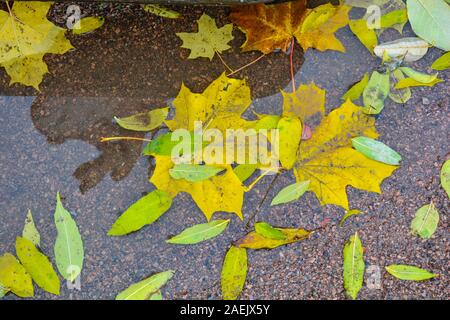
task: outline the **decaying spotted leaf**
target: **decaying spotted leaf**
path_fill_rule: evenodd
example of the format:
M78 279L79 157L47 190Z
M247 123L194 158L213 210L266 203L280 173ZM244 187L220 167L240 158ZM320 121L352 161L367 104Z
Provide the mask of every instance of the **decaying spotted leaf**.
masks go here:
M35 225L31 211L32 210L28 210L27 216L25 222L24 228L22 233L22 237L28 239L38 247L40 246L40 235Z
M414 218L411 223L411 231L422 238L427 239L433 235L437 228L440 219L438 210L432 201L430 204L423 206L419 209L417 211Z
M175 19L181 18L182 16L181 14L173 10L167 8L163 6L155 4L145 4L147 5L143 5L143 10L147 12L151 13L164 18Z
M379 114L383 110L384 106L384 102L388 96L390 89L390 78L389 74L381 73L374 71L371 76L368 83L363 92L363 97L364 107L363 112L370 115Z
M281 91L283 99L283 116L290 117L298 117L304 124L310 118L318 114L323 117L325 113L325 91L320 88L313 83L311 83L306 85L302 84L293 92L289 92Z
M405 79L405 77L403 73L400 69L397 69L390 73L390 87L389 98L394 101L394 102L403 104L405 103L411 98L412 94L411 90L409 87L400 89L395 88L399 82Z
M254 250L263 249L271 249L303 240L307 239L312 233L312 231L309 231L302 228L274 228L279 231L280 231L285 235L285 239L275 239L266 237L255 231L249 233L243 238L237 241L235 245L241 248L256 249Z
M72 32L73 34L78 35L89 33L103 26L104 22L105 22L104 18L100 17L87 17L80 19L73 27Z
M244 286L246 278L247 272L247 254L246 249L233 246L232 245L226 254L223 264L221 275L221 280L222 298L225 300L235 300L240 294Z
M361 241L357 233L349 238L344 247L343 252L344 261L343 262L343 271L344 287L347 293L352 299L356 299L359 291L362 287L364 278L364 274L365 266L363 258L363 249Z
M299 118L295 117L283 117L279 120L277 128L279 132L279 160L282 166L288 170L292 168L296 161L297 153L302 135L302 124Z
M0 256L0 282L5 292L10 291L16 295L20 297L32 297L34 294L34 288L33 288L31 276L27 273L25 269L13 255L9 253L6 253L2 256Z
M114 117L116 121L122 128L135 131L150 131L159 127L163 123L167 116L168 112L168 108L161 108L159 109L151 110L147 112L141 113L126 117L122 118Z

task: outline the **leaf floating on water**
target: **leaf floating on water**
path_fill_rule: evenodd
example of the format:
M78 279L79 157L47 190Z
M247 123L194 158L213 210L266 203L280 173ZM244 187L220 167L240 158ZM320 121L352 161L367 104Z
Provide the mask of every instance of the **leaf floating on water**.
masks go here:
M28 210L27 216L25 222L24 228L22 233L22 237L27 239L31 241L34 244L39 247L40 245L40 235L35 225L31 211L32 210Z
M363 112L367 114L372 115L379 114L383 110L384 106L384 101L388 96L390 89L390 81L389 74L384 74L374 71L371 76L369 81L363 92L363 96L364 106Z
M146 279L132 285L117 295L115 300L146 300L156 293L173 277L174 271L170 270L155 274Z
M383 43L378 45L374 48L374 52L379 58L383 58L387 54L390 58L397 59L402 59L406 62L412 62L416 61L420 59L427 53L430 46L427 42L419 38L415 37L409 37Z
M401 155L396 152L392 149L381 142L370 138L361 136L352 139L352 144L354 148L369 158L377 161L391 165L399 165L401 160Z
M9 253L6 253L2 256L0 256L0 282L5 291L11 291L16 295L20 297L30 297L34 296L34 290L31 277L26 271L25 269L13 255Z
M103 25L105 21L103 17L87 17L80 19L73 27L72 32L73 34L78 35L89 33L103 26Z
M81 272L83 267L84 251L82 239L77 226L70 213L63 207L59 193L57 193L57 202L54 217L57 232L57 236L54 249L56 264L60 274L66 279L73 282Z
M437 70L445 70L450 68L450 52L444 53L441 57L434 61L431 67L432 69Z
M390 90L389 95L390 99L397 103L405 104L411 97L412 93L410 88L397 89L395 88L397 84L405 78L402 71L399 69L397 69L390 73Z
M232 245L226 254L224 260L221 275L221 284L222 296L223 300L236 300L242 291L245 283L247 272L247 254L246 249L233 246Z
M262 236L269 239L282 240L284 240L288 237L281 231L273 227L269 224L265 222L256 222L254 226L256 233L257 233Z
M299 199L308 189L310 182L309 180L306 181L298 182L290 185L282 189L274 198L271 203L271 207L272 206L289 202Z
M217 236L223 232L227 227L230 220L228 219L226 220L217 220L202 224L198 224L186 229L182 232L166 241L167 243L176 244L194 244L208 240Z
M431 238L437 228L439 221L439 213L432 201L431 203L420 208L416 213L414 218L411 223L411 229L413 233L425 239Z
M16 242L16 252L20 261L24 267L31 276L35 283L44 290L55 295L60 295L60 281L51 263L47 257L39 251L31 241L25 238L17 237Z
M344 283L344 287L347 293L352 299L356 299L359 292L362 287L364 278L364 274L365 266L363 258L363 249L361 241L356 232L354 235L350 237L344 247L343 253L344 259L343 273Z
M251 232L241 239L236 242L235 245L242 248L255 249L255 250L262 249L271 249L303 240L308 238L313 232L300 228L274 228L280 231L285 235L285 239L280 240L267 238L256 232Z
M224 168L220 168L206 165L186 164L175 164L173 168L169 170L170 176L175 179L179 180L180 179L184 179L190 182L197 182L209 179L210 178L225 170Z
M342 227L345 221L351 216L356 215L362 214L364 213L357 209L350 209L352 210L347 210L344 215L341 219L339 223L339 227Z
M120 236L139 230L144 226L152 223L155 221L171 207L172 199L168 193L162 190L154 190L143 197L129 207L115 222L108 233L111 236Z
M417 35L431 44L445 51L450 51L450 34L448 31L448 26L450 19L450 6L443 1L445 0L435 0L431 1L427 0L407 0L407 7L409 20L413 30Z
M162 109L157 109L123 118L113 117L116 121L122 128L135 131L150 131L157 128L162 125L167 116L168 112L168 108L160 108Z
M359 19L361 20L350 20L349 25L349 26L351 30L358 38L363 45L372 53L374 52L374 47L378 44L378 40L377 35L374 29L369 29L367 20L363 19Z
M297 152L302 135L302 125L300 119L295 117L282 117L278 123L277 129L279 130L279 159L283 167L287 169L291 169L296 162Z
M406 78L404 79L399 81L395 87L395 89L402 89L412 87L420 86L424 86L431 87L439 83L444 82L442 81L444 80L436 78L431 82L426 83L422 82L420 82L412 78Z
M403 265L390 265L386 267L386 271L390 274L397 278L401 280L420 281L431 279L437 277L438 275L425 270L415 266Z
M447 160L443 165L441 169L440 175L440 179L441 185L446 192L449 198L450 198L450 160Z
M182 17L183 16L179 13L173 10L167 8L163 6L154 4L146 4L148 5L143 5L143 10L147 12L151 13L164 18L174 19L178 19Z
M352 86L341 98L343 100L347 100L347 99L351 100L355 100L359 99L363 92L369 81L369 77L368 73L365 73L364 77L358 82L353 85Z

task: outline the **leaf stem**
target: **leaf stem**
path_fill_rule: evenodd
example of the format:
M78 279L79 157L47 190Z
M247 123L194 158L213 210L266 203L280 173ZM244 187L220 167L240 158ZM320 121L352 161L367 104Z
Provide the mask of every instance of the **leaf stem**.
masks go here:
M295 44L295 40L293 36L291 43L290 60L290 69L291 77L292 89L293 91L291 92L295 92L295 87L296 89L295 82L294 71L293 60L293 56Z
M263 54L257 58L256 59L241 67L232 72L227 75L228 77L243 70L244 69L259 61L261 59L267 55L265 54Z
M226 68L227 69L232 73L234 73L233 69L230 67L229 66L224 60L218 51L215 51L215 52L221 61L222 63Z

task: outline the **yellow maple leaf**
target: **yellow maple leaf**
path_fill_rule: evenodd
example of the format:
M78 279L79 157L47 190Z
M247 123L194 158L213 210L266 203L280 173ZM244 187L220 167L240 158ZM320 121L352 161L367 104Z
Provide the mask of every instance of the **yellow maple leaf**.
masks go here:
M397 166L387 165L370 159L352 148L351 139L357 136L364 136L377 139L378 134L375 128L375 119L363 113L361 108L348 101L340 107L332 111L315 130L312 138L300 144L297 162L294 167L294 171L297 181L310 180L309 190L315 193L321 204L334 204L349 209L346 187L351 186L356 188L373 192L381 193L380 184L385 178L390 176Z
M281 91L283 98L283 116L294 117L298 117L303 123L311 117L317 114L324 115L325 113L325 91L320 88L313 83L306 85L300 85L295 92L289 92Z
M0 66L4 67L11 78L10 84L18 82L28 86L31 86L39 90L39 85L42 81L45 74L49 72L46 64L43 60L43 56L48 53L55 54L62 54L73 48L70 42L65 37L65 29L56 26L47 20L46 16L52 3L48 2L23 2L19 1L14 3L10 13L0 10Z

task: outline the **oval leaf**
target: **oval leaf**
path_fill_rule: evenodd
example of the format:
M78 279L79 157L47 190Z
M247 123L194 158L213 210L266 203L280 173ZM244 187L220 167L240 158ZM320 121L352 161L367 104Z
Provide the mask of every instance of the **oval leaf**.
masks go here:
M242 248L255 249L253 250L264 249L272 249L281 246L300 241L308 238L313 232L300 228L275 228L281 232L287 237L283 240L279 240L267 238L256 232L251 232L243 238L236 242L236 246Z
M396 85L405 78L402 71L398 69L397 69L390 73L390 84L391 88L389 94L389 96L394 102L403 104L407 102L411 97L412 93L410 88L396 89L395 88Z
M450 52L444 53L441 57L434 61L431 67L432 69L437 70L444 70L450 68Z
M205 180L216 175L220 172L224 170L224 168L219 168L211 166L204 165L188 164L176 164L173 168L169 170L170 176L175 179L184 179L190 182L197 182Z
M123 118L113 117L116 121L122 128L135 131L150 131L159 127L163 123L167 116L168 112L168 108L160 108L162 109L157 109Z
M235 300L239 296L243 289L245 283L247 271L247 254L246 249L233 246L231 246L226 255L223 264L221 275L221 280L222 298L225 300Z
M28 210L27 216L25 222L24 228L22 233L22 237L27 239L29 240L35 245L39 247L40 245L40 235L35 225L31 211L32 210Z
M279 159L283 167L288 170L292 168L297 159L297 152L301 138L302 134L302 126L301 122L298 118L290 117L282 117L279 121L277 127L279 131Z
M381 142L367 137L357 137L352 139L352 146L367 157L373 160L392 165L399 165L402 158L398 153Z
M159 5L153 4L148 4L143 6L144 11L154 14L161 17L172 19L177 19L182 17L181 14L175 11Z
M379 58L383 58L387 55L389 57L393 59L402 59L406 62L411 62L416 61L422 58L427 52L430 45L425 41L419 38L415 37L408 37L384 43L378 45L374 48L374 52Z
M274 198L271 203L271 207L272 206L289 202L295 200L299 199L308 189L310 182L309 180L305 181L304 181L292 184L282 189Z
M72 30L72 34L79 35L91 32L103 26L105 20L101 17L85 17L78 21L74 26Z
M429 75L427 74L421 73L411 68L407 67L400 67L399 69L406 75L411 78L419 82L424 83L430 83L436 80L438 75L437 73L433 75Z
M351 87L340 99L345 100L349 99L351 100L355 100L359 99L363 92L369 81L369 76L367 72L362 79Z
M422 238L428 239L433 235L437 228L439 221L439 213L432 201L431 203L422 207L416 212L415 217L411 223L411 229L414 234L418 235Z
M34 290L31 277L26 271L25 269L13 255L9 253L6 253L2 256L0 256L0 282L5 290L6 291L11 291L16 295L20 297L32 297L34 294Z
M172 277L175 272L171 270L155 274L144 280L132 285L125 290L120 293L116 296L116 300L147 300L153 294L157 293L161 287L165 285Z
M228 219L226 220L217 220L209 222L210 223L199 224L186 229L181 233L166 241L167 243L176 244L195 244L215 237L223 232L226 228L230 220Z
M59 192L57 195L57 200L56 209L54 215L55 224L57 229L57 236L54 249L56 264L60 274L66 279L73 282L81 272L83 266L84 254L83 242L77 226L70 213L62 205Z
M25 238L17 237L16 242L16 252L19 259L22 264L37 285L47 292L57 295L60 295L60 281L52 265L47 257L39 251L31 241Z
M265 222L257 222L254 227L256 232L257 233L262 236L269 239L284 240L288 237L281 231L273 227L269 224Z
M450 160L447 160L444 164L441 169L440 175L440 179L441 185L446 192L449 198L450 198Z
M108 233L111 236L120 236L139 230L144 226L152 223L156 220L171 207L172 199L168 193L162 190L154 190L140 199L126 210L115 222Z
M425 83L417 81L411 78L406 78L401 80L395 85L395 87L393 88L397 89L410 88L408 87L424 86L431 87L443 81L442 79L436 79L433 81L429 83Z
M414 266L404 265L391 265L386 267L386 271L390 274L397 278L402 280L421 281L433 278L439 276L436 274L434 274L428 271Z
M344 247L343 253L344 259L343 273L344 281L344 287L347 293L352 299L356 299L359 291L362 287L363 283L365 266L363 258L363 249L362 244L356 232L355 235L351 236L347 242Z
M364 105L363 112L367 114L379 114L384 107L384 102L387 97L389 93L390 87L390 79L388 74L382 74L374 71L371 76L368 84L365 88L363 94L363 99Z

